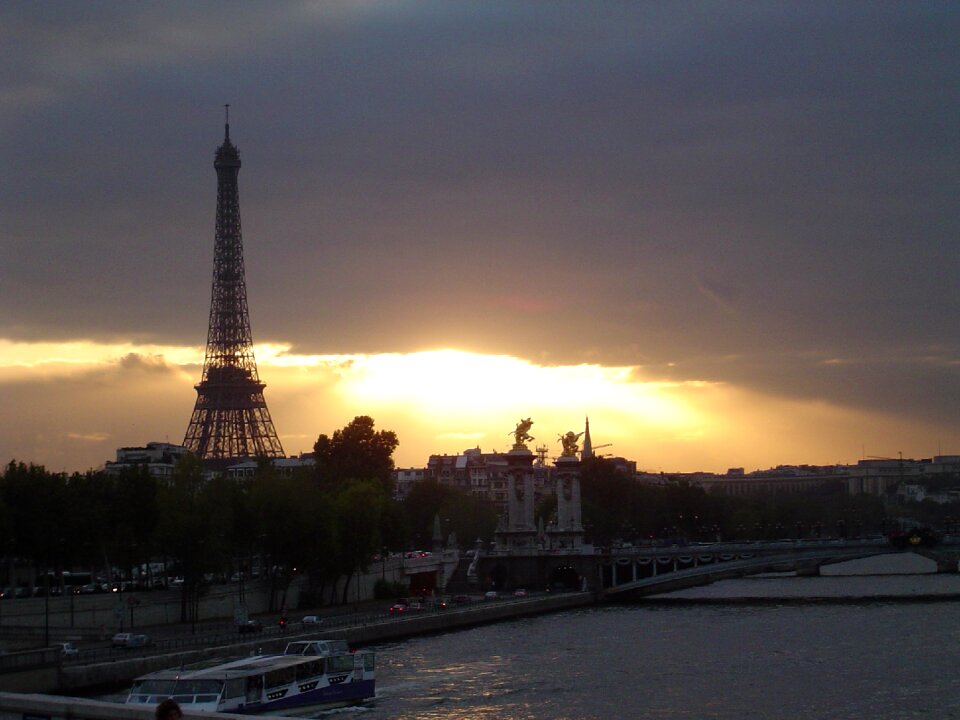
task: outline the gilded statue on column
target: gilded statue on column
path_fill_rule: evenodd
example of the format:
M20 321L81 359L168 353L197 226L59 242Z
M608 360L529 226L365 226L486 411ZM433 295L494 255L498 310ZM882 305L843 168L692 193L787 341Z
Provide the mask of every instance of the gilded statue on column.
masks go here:
M534 440L533 436L529 435L528 431L532 427L533 421L529 418L520 420L512 434L514 435L515 441L513 448L515 450L522 450L527 449L526 442Z
M583 432L575 433L573 431L569 431L563 435L557 436L563 447L561 455L563 457L576 457L579 450L578 440L583 434Z

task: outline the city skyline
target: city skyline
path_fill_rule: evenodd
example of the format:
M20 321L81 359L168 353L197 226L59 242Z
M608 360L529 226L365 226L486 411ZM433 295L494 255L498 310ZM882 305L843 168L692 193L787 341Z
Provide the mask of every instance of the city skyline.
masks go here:
M245 254L256 357L280 440L290 455L311 450L314 440L365 414L399 435L398 466L418 466L432 453L508 449L510 430L520 416L534 418L533 436L559 454L557 435L590 422L594 440L646 470L685 471L855 462L865 456L930 456L960 451L958 305L958 83L960 8L938 3L700 3L692 6L556 3L288 3L218 7L12 3L0 10L0 38L11 59L0 72L0 238L6 259L0 271L0 456L72 471L101 466L119 447L180 440L193 406L207 324L215 199L209 167L222 130L222 105L230 102L232 136L240 152Z

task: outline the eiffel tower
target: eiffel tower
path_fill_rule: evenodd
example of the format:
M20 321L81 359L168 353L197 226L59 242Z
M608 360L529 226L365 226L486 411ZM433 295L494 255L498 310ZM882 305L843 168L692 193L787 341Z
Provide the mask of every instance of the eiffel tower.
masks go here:
M238 149L230 142L228 104L225 126L225 139L216 152L214 165L218 180L213 283L208 334L202 380L195 387L198 397L182 444L204 461L259 457L278 458L284 454L263 395L265 384L259 380L253 349L247 302L237 180L241 164Z

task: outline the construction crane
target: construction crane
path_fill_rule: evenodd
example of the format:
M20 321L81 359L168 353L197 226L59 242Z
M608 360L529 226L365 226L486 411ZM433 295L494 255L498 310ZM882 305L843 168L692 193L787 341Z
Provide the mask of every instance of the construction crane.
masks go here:
M608 443L595 446L591 449L591 456L600 458L610 456L610 453L604 454L600 454L595 451L599 450L599 449L612 446L612 443Z

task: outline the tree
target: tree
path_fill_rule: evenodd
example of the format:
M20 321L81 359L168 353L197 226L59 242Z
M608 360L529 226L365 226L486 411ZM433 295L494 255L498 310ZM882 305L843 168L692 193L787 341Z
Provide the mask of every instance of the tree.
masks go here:
M66 499L66 475L57 473L50 473L42 466L32 464L28 465L11 461L6 467L2 480L2 497L10 510L9 516L10 524L6 529L10 537L11 552L20 557L32 560L37 568L44 571L57 567L61 544L59 521L67 512Z
M203 575L222 564L226 551L229 534L230 518L227 481L222 478L204 482L200 460L191 454L178 459L171 485L165 487L160 499L161 515L159 533L170 553L177 561L183 577L181 604L181 622L196 618L198 601L203 588Z
M452 531L460 541L470 545L476 538L490 539L496 527L499 512L493 504L460 489L440 484L430 478L414 484L403 503L403 507L411 534L410 541L419 546L425 546L433 538L434 520L438 515L443 522L444 541Z
M441 484L435 480L425 479L413 485L403 503L404 509L411 535L409 541L423 549L430 542L433 533L434 519L451 500L455 496L457 491L451 486Z
M130 571L143 560L149 560L159 518L156 481L149 474L145 468L126 469L118 475L109 477L111 487L110 520L108 526L113 532L107 539L110 561L126 572Z
M385 430L375 431L373 419L368 416L357 416L344 428L334 432L332 438L321 434L314 446L315 468L321 485L341 483L350 480L373 480L380 483L388 497L392 494L392 473L394 466L392 455L399 443L395 432Z
M318 541L324 534L318 531L325 524L319 490L311 477L302 474L284 475L276 473L271 462L260 462L255 478L248 488L253 524L250 531L258 540L265 559L271 586L270 609L274 610L275 595L280 594L279 606L284 607L287 589L294 576L308 566L315 565L316 554L322 551L322 544Z
M375 554L381 550L381 537L379 531L382 512L386 499L383 494L382 489L375 480L355 480L347 483L338 494L336 499L338 544L340 549L341 572L347 576L343 589L343 602L347 603L350 578L355 570L366 568Z

